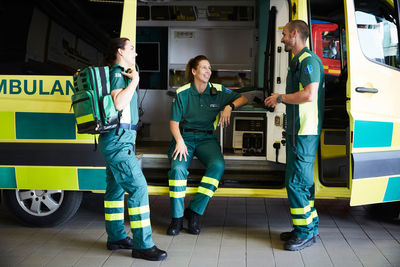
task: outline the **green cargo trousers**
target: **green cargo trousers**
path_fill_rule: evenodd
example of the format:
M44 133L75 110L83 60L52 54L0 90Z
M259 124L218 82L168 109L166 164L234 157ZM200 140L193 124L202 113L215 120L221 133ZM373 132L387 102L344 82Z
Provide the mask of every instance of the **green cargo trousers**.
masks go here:
M136 136L136 131L123 129L119 129L118 135L113 131L99 135L99 149L103 158L106 163L106 179L107 185L104 199L106 231L110 242L121 240L127 237L124 226L124 199L125 193L128 193L127 202L131 229L133 237L133 247L137 249L146 249L154 246L150 221L150 216L147 183L138 162L135 153L134 143Z
M176 143L174 139L171 141L168 154L171 162L171 169L168 174L169 180L169 190L171 205L171 218L181 218L184 214L184 200L186 192L188 169L193 158L195 156L205 165L206 169L204 176L202 178L196 194L189 204L189 209L201 215L203 214L209 201L218 187L219 182L223 174L225 168L225 164L223 156L221 152L220 146L215 135L199 132L185 132L182 135L188 150L187 161L182 158L181 162L178 157L174 160L172 156Z
M314 180L314 163L319 141L319 135L306 135L302 136L295 135L294 142L295 146L293 148L293 135L287 135L286 156L287 160L285 182L290 207L290 211L293 223L295 236L305 239L318 235L318 225L319 221L317 212L314 206L315 193Z

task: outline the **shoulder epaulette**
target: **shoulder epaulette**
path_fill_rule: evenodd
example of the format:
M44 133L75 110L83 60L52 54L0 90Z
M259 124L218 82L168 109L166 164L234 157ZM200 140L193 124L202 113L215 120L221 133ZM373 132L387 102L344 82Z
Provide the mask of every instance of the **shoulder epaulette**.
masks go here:
M223 85L214 83L212 84L217 90L218 91L222 91L222 86ZM211 87L211 84L210 85Z
M299 63L300 63L306 58L311 57L311 54L307 53L309 52L304 52L299 58Z
M191 83L188 83L180 87L176 90L176 94L180 94L179 93L188 89L191 87Z

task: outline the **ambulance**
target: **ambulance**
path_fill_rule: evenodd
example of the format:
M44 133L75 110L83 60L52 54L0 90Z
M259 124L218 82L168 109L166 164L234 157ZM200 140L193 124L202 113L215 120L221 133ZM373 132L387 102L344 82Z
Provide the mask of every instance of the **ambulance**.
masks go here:
M73 216L79 207L84 192L101 193L105 191L105 164L95 146L97 136L77 134L76 124L71 108L71 96L74 92L72 76L79 68L100 65L109 38L123 36L135 43L140 76L139 93L140 120L136 152L147 180L150 194L167 195L169 191L167 174L169 167L167 151L171 135L169 131L169 111L176 89L185 83L184 72L187 60L202 53L209 58L213 69L212 82L219 83L246 96L249 100L249 104L233 112L230 127L216 129L226 163L226 170L215 196L282 198L287 197L284 185L286 132L286 110L283 104L270 111L263 106L263 99L272 93L284 93L290 57L280 42L283 28L290 20L301 19L308 23L313 36L309 39L308 46L327 62L326 77L326 97L323 128L315 166L315 187L317 199L350 199L350 206L371 204L390 205L398 212L400 200L400 115L399 0L219 0L215 1L135 0L51 0L15 1L7 0L0 3L2 40L0 52L0 186L2 200L13 214L24 223L39 226L51 226L65 222ZM204 168L198 160L194 160L189 171L187 194L194 193ZM14 19L18 13L18 24L11 23ZM321 25L331 25L325 31Z

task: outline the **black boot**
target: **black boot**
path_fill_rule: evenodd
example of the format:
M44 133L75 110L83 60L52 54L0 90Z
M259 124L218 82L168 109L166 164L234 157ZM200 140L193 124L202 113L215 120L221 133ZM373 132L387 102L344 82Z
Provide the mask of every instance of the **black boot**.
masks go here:
M192 234L197 235L200 233L200 215L196 213L188 208L184 210L184 216L188 221L188 232Z
M174 236L179 234L181 229L183 228L183 217L179 218L172 218L172 220L167 230L167 235L169 235Z
M132 257L135 258L139 258L151 261L161 261L167 258L167 252L159 249L155 246L151 247L153 248L145 249L132 249Z
M292 232L284 232L280 234L280 240L285 241L287 241L294 236L294 230L290 231Z
M303 239L296 236L292 236L289 240L285 242L284 246L285 250L296 251L301 250L314 244L314 237L312 237L308 239Z
M290 231L292 232L282 232L280 235L280 240L285 241L287 241L294 236L294 230ZM314 235L313 238L313 242L316 243L317 241L317 235Z
M132 239L129 237L125 237L127 238L117 241L111 242L107 242L107 249L110 250L127 249L131 249L133 248L132 243Z

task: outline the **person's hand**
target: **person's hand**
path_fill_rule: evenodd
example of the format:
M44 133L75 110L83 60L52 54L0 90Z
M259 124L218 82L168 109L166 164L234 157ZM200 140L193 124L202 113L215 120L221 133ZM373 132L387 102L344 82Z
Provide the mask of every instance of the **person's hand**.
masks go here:
M218 124L218 126L225 127L229 125L230 124L230 120L232 108L230 106L226 106L221 114Z
M271 96L267 97L264 101L264 103L267 107L271 107L273 108L278 104L277 99L279 95L280 94L272 93Z
M122 73L125 77L129 78L134 85L134 88L136 88L139 83L140 77L139 78L139 73L135 70L129 69L125 72L122 72Z
M187 157L186 157L188 154L187 148L183 140L176 142L176 144L175 149L172 155L173 159L176 160L179 155L179 161L181 161L183 155L184 160L187 161Z
M139 81L140 77L139 78L139 73L135 70L129 69L125 72L122 72L122 74L133 81Z

